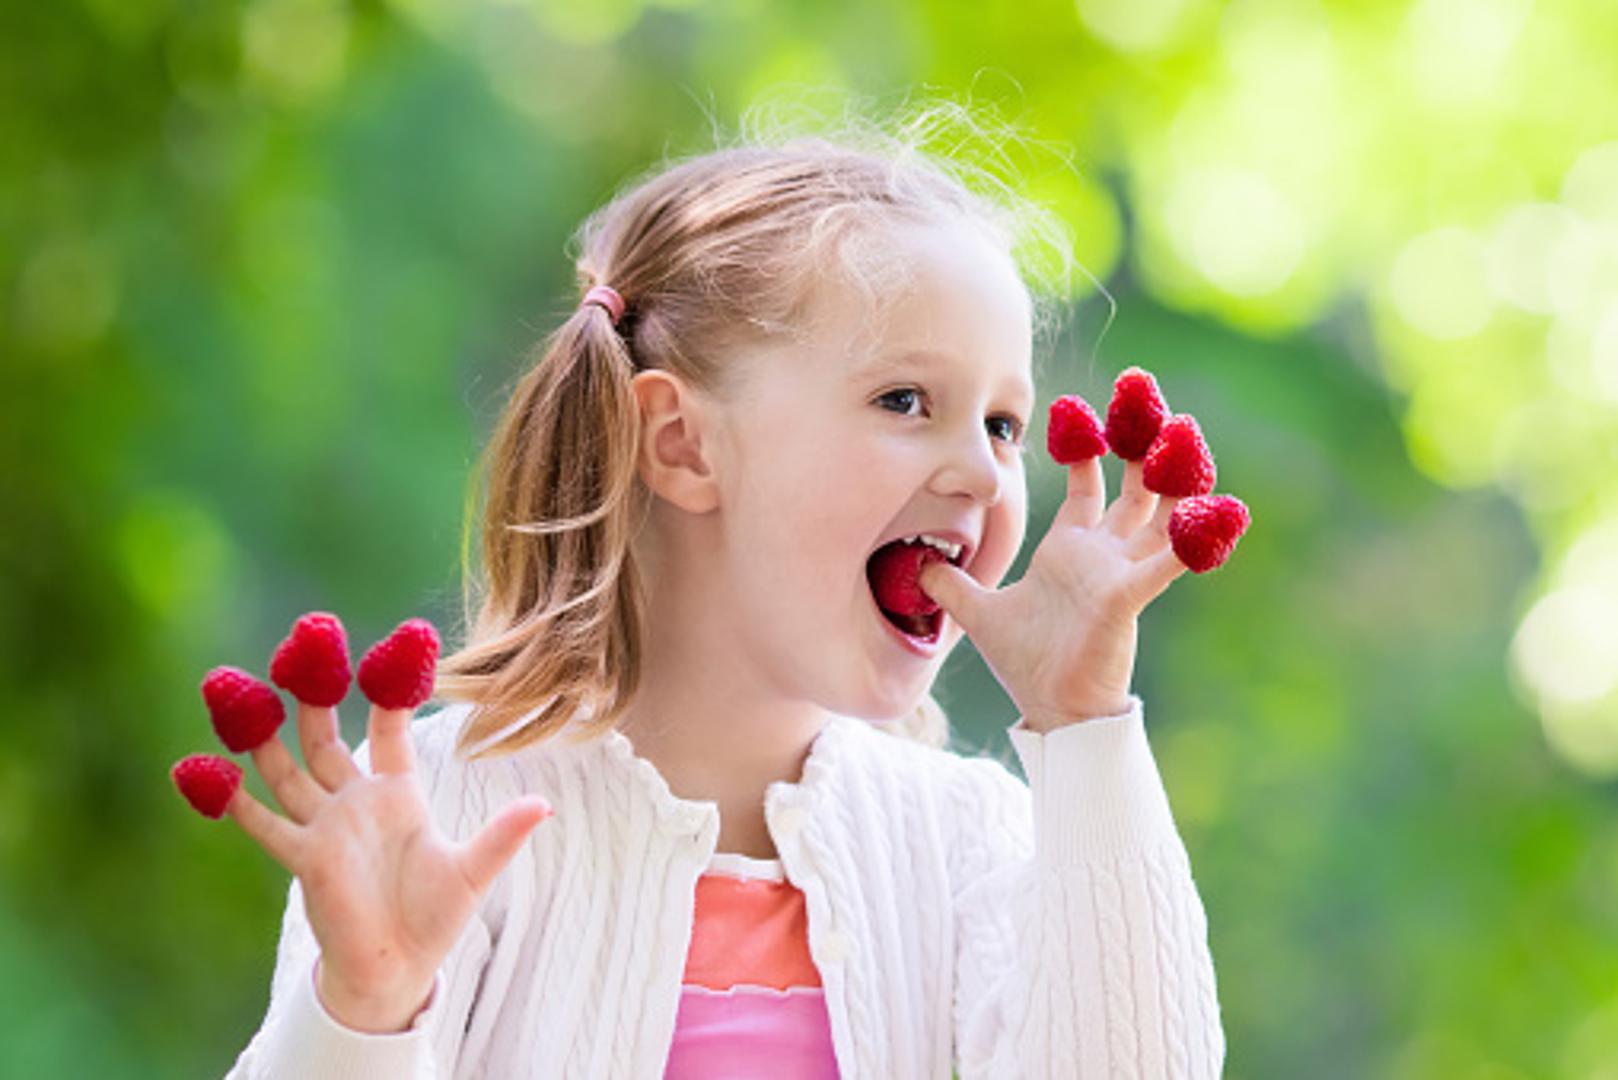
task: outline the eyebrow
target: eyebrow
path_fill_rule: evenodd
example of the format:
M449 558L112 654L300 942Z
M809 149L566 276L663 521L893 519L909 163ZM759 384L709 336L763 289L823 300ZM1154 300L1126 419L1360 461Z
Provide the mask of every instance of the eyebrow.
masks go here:
M854 378L863 378L889 373L909 372L921 368L930 360L952 363L957 359L953 354L937 349L912 349L881 354L856 369ZM1016 396L1027 400L1031 407L1036 399L1036 393L1031 384L1024 380L1012 378L1006 384Z

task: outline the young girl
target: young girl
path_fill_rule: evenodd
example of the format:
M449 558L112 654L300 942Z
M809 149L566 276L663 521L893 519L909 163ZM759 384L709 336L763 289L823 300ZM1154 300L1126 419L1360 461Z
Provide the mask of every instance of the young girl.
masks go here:
M1017 263L1029 208L982 192L913 147L803 138L749 143L685 159L636 184L590 218L578 234L582 300L517 384L488 449L481 594L466 647L440 663L437 694L452 704L424 718L372 706L367 738L351 757L331 708L298 707L305 772L276 738L252 754L284 817L238 789L228 814L293 874L266 1017L230 1077L807 1078L1217 1076L1225 1054L1205 917L1130 685L1138 613L1184 571L1165 534L1174 499L1149 493L1133 460L1110 507L1098 457L1070 468L1066 500L1019 583L998 587L1025 538L1024 436L1036 408L1031 362L1038 312ZM951 753L930 686L961 635L969 635L1021 713L1008 734L1029 784L992 758ZM868 569L877 550L918 537L950 556L925 565L920 581L940 613L891 617L877 605Z

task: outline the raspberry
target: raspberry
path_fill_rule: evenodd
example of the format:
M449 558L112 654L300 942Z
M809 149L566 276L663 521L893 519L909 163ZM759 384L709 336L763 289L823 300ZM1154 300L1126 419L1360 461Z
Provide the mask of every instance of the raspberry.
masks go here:
M285 718L285 708L275 689L242 669L226 665L211 669L200 685L216 733L229 750L239 753L253 749L272 737Z
M1106 441L1117 456L1126 460L1139 460L1146 455L1169 413L1169 409L1153 375L1138 366L1130 366L1115 379L1113 396L1109 404L1105 429Z
M1053 459L1060 464L1070 464L1087 460L1105 454L1109 448L1100 421L1092 407L1080 395L1064 395L1054 400L1050 406L1047 431L1047 448Z
M351 676L345 631L337 615L325 612L311 612L299 617L291 632L277 647L270 663L269 674L272 682L290 692L298 701L312 706L331 707L339 703L347 693Z
M920 588L919 581L920 570L928 563L947 560L943 552L926 544L894 542L878 550L871 560L868 573L877 603L883 610L906 616L930 615L939 610L939 605Z
M402 623L386 638L372 646L361 660L358 671L358 682L366 697L374 704L389 709L413 709L429 699L433 692L440 641L435 628L424 618L411 618Z
M1172 497L1187 497L1207 494L1213 489L1216 478L1216 467L1210 450L1195 419L1189 414L1176 414L1166 421L1146 456L1143 469L1143 484L1148 490Z
M1168 524L1168 531L1175 554L1193 572L1202 573L1222 565L1233 551L1237 541L1246 532L1251 520L1250 511L1240 499L1229 495L1199 495L1185 498L1175 505Z
M210 818L217 819L222 816L229 801L241 783L243 770L233 762L219 755L197 753L182 758L171 767L170 775L178 790L197 811Z

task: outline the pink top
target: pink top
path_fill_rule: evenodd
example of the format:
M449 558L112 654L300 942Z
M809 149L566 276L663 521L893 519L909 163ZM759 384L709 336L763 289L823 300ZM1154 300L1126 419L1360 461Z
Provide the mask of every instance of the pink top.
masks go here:
M697 882L693 931L665 1080L730 1080L768 1075L773 1080L827 1080L838 1077L819 972L813 964L807 944L807 921L803 893L785 879L779 859L760 859L735 853L716 852Z

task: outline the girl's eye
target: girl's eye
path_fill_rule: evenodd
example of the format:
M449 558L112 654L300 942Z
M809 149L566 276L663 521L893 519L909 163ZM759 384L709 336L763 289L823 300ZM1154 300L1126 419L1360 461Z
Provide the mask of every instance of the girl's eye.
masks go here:
M1023 421L1013 416L1003 413L999 416L990 416L989 424L1002 424L999 438L1019 449L1023 446ZM901 387L876 396L879 402L898 402L898 400L921 400L921 395L915 387ZM887 410L909 415L909 407L902 405L894 410Z
M916 388L905 387L888 391L882 394L877 398L878 402L896 401L901 402L920 402L920 394ZM900 404L898 408L888 410L910 415L911 410L909 404Z
M1017 417L1009 415L997 415L989 418L988 422L993 430L995 425L999 425L998 437L1014 445L1021 446L1024 430L1024 426Z

